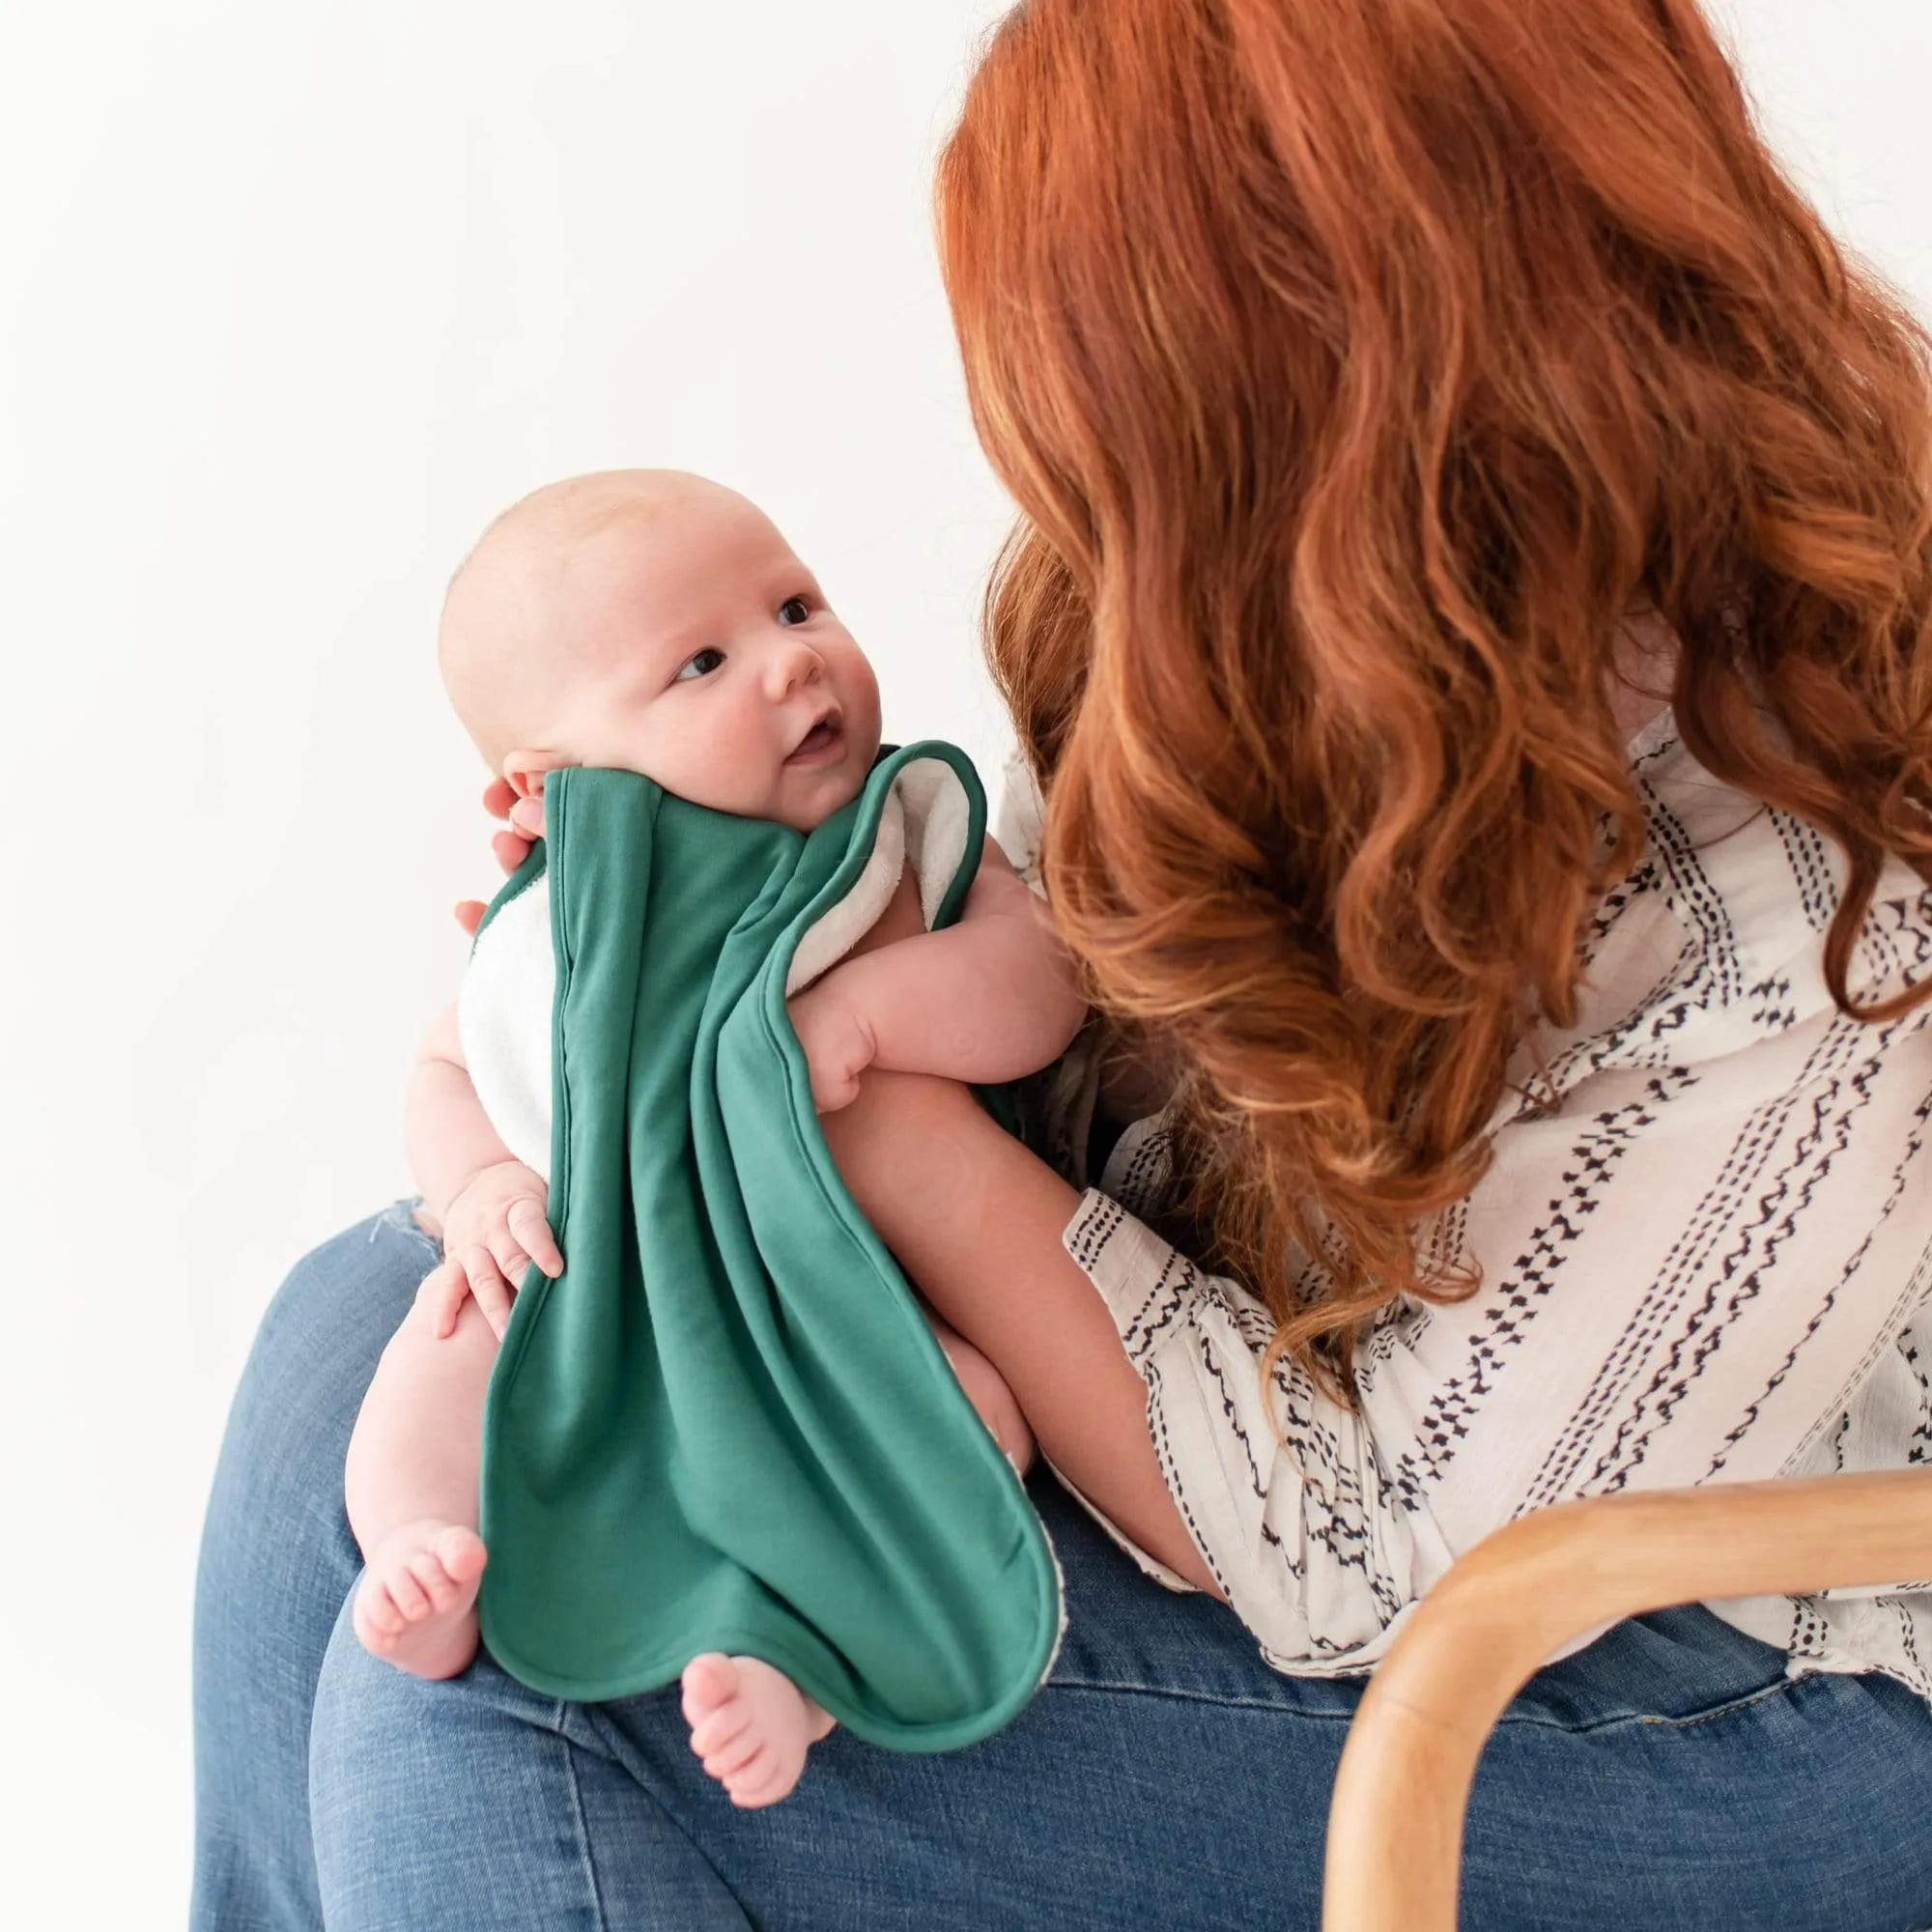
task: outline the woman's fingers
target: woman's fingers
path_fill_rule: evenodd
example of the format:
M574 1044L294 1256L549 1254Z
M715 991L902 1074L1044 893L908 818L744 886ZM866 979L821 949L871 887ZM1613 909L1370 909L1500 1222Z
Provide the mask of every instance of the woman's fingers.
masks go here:
M528 853L531 841L515 831L499 831L492 836L492 849L499 865L506 873L513 872L523 864Z
M512 831L499 831L492 837L492 850L505 874L515 873L527 857L532 841ZM488 904L480 899L458 901L453 910L461 928L473 937L479 928Z
M524 1197L512 1203L507 1215L510 1233L517 1238L526 1256L538 1265L547 1277L554 1279L563 1272L563 1261L553 1232L543 1210L534 1200Z

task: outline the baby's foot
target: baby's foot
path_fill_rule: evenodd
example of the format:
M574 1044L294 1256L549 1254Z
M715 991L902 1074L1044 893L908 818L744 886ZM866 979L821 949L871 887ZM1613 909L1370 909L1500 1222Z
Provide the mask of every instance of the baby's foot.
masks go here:
M392 1530L368 1555L353 1611L355 1633L371 1654L427 1680L452 1677L468 1666L478 1645L477 1621L473 1607L486 1559L485 1547L475 1532L464 1526L424 1520Z
M790 1793L802 1773L808 1747L830 1732L835 1720L776 1668L756 1658L707 1653L693 1659L682 1675L683 1712L692 1726L691 1744L708 1773L724 1784L735 1805L748 1808L774 1804Z

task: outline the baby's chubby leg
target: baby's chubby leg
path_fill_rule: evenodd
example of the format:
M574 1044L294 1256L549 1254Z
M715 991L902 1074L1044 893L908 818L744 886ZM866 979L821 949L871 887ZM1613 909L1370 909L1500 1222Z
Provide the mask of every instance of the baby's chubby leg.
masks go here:
M759 1659L713 1652L695 1657L682 1675L682 1709L691 1728L691 1745L709 1774L724 1785L735 1805L748 1809L779 1802L795 1787L810 1745L828 1734L836 1720L778 1669ZM1035 1440L1010 1389L995 1366L919 1297L921 1305L976 1412L1023 1477L1034 1459Z
M980 1350L950 1326L923 1296L915 1294L974 1409L1021 1477L1025 1476L1033 1463L1036 1440L1012 1391L1001 1372Z
M356 1635L372 1653L421 1678L453 1677L470 1662L478 1642L474 1604L486 1551L476 1532L484 1396L497 1349L497 1338L473 1299L465 1298L451 1335L437 1337L433 1308L420 1296L384 1351L355 1424L344 1470L348 1518L366 1560L352 1614Z

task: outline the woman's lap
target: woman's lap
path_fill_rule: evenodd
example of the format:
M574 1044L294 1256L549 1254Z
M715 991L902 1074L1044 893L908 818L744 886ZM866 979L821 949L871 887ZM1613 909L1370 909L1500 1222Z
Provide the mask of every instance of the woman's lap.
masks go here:
M335 1616L356 1571L340 1506L340 1456L362 1386L435 1249L393 1209L311 1256L277 1299L239 1398L204 1551L197 1687L202 1827L198 1924L290 1928L317 1923L298 1747L320 1665L311 1751L315 1835L330 1926L919 1927L924 1932L1038 1926L1290 1927L1316 1923L1327 1793L1361 1685L1285 1676L1267 1667L1231 1611L1205 1596L1172 1596L1144 1577L1039 1467L1030 1485L1065 1574L1069 1625L1050 1682L1010 1726L968 1750L926 1756L883 1752L837 1730L817 1747L793 1797L765 1811L737 1811L691 1755L674 1689L601 1706L567 1706L525 1690L487 1660L449 1685L420 1684L368 1659ZM1884 1678L1782 1680L1782 1656L1693 1607L1626 1624L1532 1681L1500 1724L1480 1769L1464 1848L1464 1922L1486 1928L1732 1925L1901 1928L1932 1921L1932 1870L1921 1796L1932 1784L1932 1713Z
M197 1580L193 1645L197 1837L192 1924L198 1932L280 1932L321 1925L308 1820L307 1761L311 1700L330 1627L361 1562L343 1512L341 1472L351 1430L381 1352L439 1253L400 1204L323 1244L294 1268L265 1316L235 1399L211 1495Z

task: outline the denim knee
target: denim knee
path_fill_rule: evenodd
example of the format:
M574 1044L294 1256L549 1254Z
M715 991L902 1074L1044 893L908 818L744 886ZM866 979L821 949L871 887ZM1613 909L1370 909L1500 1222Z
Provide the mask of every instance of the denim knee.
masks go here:
M325 1243L296 1265L268 1308L234 1398L206 1514L196 1586L193 1684L197 1849L190 1922L199 1929L252 1922L293 1928L320 1925L308 1816L307 1757L312 1697L329 1632L360 1567L343 1511L342 1468L349 1435L376 1361L439 1253L400 1203Z

